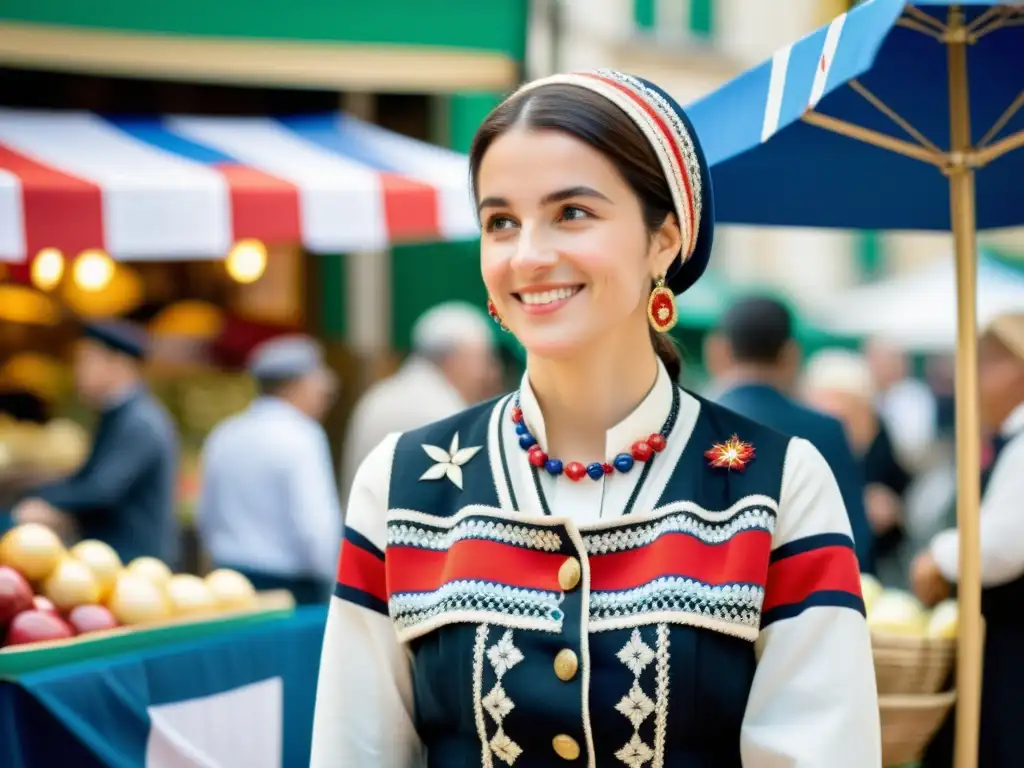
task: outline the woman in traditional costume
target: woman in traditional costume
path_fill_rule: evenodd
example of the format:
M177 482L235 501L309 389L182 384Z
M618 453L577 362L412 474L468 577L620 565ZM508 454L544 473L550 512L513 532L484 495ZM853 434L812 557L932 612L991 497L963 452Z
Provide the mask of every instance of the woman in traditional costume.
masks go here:
M324 639L312 748L313 768L628 766L632 768L876 768L881 762L875 679L850 529L836 482L821 455L807 441L783 436L678 388L680 361L665 332L675 323L675 298L698 279L709 259L714 221L710 175L696 136L682 109L664 92L641 78L603 71L550 77L527 84L494 110L478 131L470 157L473 188L482 226L481 265L492 314L527 350L527 370L518 391L416 431L389 436L363 463L352 488L338 578Z

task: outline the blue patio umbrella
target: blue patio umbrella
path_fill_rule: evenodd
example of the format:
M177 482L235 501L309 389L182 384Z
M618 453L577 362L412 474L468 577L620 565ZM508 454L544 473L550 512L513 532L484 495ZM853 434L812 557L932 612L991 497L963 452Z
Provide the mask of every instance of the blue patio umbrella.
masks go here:
M960 534L960 632L958 662L957 766L976 765L982 653L978 509L980 452L976 322L976 231L1024 223L1020 194L1024 172L1024 9L1017 5L982 2L868 0L692 105L688 110L713 170L717 220L730 223L854 228L951 230L954 236L958 297L957 420L957 505Z

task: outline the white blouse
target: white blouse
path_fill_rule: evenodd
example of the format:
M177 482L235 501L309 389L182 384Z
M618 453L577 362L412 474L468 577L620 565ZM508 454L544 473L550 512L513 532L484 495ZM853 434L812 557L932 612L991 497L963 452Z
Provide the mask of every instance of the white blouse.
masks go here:
M753 768L875 768L881 765L879 712L869 633L862 613L846 607L817 605L762 629L754 642L758 663L743 722L740 748L744 767ZM406 768L425 764L424 748L415 729L410 653L387 616L336 597L331 602L323 647L312 744L312 768ZM806 440L792 439L786 456L772 550L804 537L828 534L852 535L838 486L823 456ZM551 509L581 528L621 516L640 473L615 473L596 481L573 482L541 473L542 489ZM365 461L356 475L347 512L347 526L383 552L386 548L389 481L398 434L386 438ZM654 387L635 411L607 432L607 456L625 452L638 437L660 431L670 410L674 385L662 367ZM661 457L654 464L633 506L637 511L654 509L698 419L701 403L684 391L676 426ZM526 519L543 515L533 476L512 423L491 421L491 441L503 440L519 512ZM520 390L522 412L539 444L545 446L544 420L526 376ZM502 509L514 509L503 483L496 483ZM595 766L595 757L584 748L580 763ZM491 449L492 470L497 452Z

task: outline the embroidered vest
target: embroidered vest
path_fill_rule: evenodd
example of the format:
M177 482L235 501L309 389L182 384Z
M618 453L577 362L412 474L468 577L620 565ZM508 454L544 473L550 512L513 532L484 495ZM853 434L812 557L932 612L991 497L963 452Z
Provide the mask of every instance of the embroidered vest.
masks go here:
M493 438L509 408L507 397L402 436L397 444L390 486L386 564L388 610L399 637L411 650L418 732L427 746L430 768L586 765L591 753L599 766L740 768L740 728L756 666L753 642L762 626L787 614L786 599L764 595L770 564L787 553L771 552L788 438L704 400L694 430L655 509L637 509L629 516L582 527L559 517L523 517L499 506L498 484L507 483L509 457ZM756 458L741 472L710 468L703 450L736 434L756 446ZM453 456L472 446L480 451L460 463ZM445 482L421 480L445 474Z

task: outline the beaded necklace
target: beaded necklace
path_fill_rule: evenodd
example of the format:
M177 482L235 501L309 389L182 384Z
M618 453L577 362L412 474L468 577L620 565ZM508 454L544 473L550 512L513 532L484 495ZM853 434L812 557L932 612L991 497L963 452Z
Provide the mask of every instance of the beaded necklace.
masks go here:
M619 453L609 462L593 462L585 466L578 461L565 464L562 460L548 456L539 445L526 424L520 405L520 392L516 393L511 414L520 447L526 452L543 512L546 516L551 514L539 480L542 467L550 476L564 475L574 482L578 482L585 475L596 481L616 471L626 475L638 462L644 465L639 478L623 512L624 516L629 514L649 473L655 456L664 450L667 445L667 439L674 427L678 417L680 406L679 388L673 385L670 411L660 431L633 443L628 452Z

